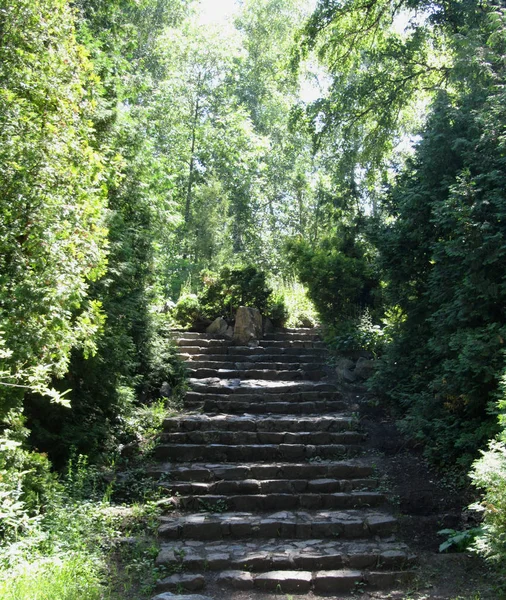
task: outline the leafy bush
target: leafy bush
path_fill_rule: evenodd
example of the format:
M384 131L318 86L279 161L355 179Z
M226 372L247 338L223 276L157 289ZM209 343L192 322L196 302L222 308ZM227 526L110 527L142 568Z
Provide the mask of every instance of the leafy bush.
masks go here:
M373 309L375 305L375 295L379 286L365 243L351 237L349 232L344 231L337 235L322 239L318 246L314 247L302 240L292 240L286 245L289 259L295 269L300 280L308 289L308 295L313 302L322 320L326 325L336 327L350 319L357 319L362 311L367 307Z
M358 320L351 320L339 327L335 335L329 334L330 345L338 352L346 354L356 352L362 350L367 350L377 357L383 353L386 344L388 340L387 333L387 329L378 325L374 325L372 319L367 308Z
M222 268L218 274L208 271L203 273L204 290L199 296L203 315L211 320L220 317L233 319L238 306L247 306L256 308L265 316L269 316L269 300L273 290L266 284L266 274L252 265L238 268L226 267Z
M506 557L506 444L501 441L491 441L487 451L482 452L482 457L474 462L470 475L474 485L483 492L482 501L471 506L483 515L483 525L482 532L475 541L475 547L480 554L492 561L505 571Z
M202 315L202 309L200 301L197 295L188 293L182 295L178 300L171 314L171 315L178 325L184 328L189 327Z
M273 286L275 290L275 297L279 296L284 308L284 325L291 328L304 327L315 327L319 322L319 318L315 306L308 296L306 288L301 283L294 281L287 283L275 283Z

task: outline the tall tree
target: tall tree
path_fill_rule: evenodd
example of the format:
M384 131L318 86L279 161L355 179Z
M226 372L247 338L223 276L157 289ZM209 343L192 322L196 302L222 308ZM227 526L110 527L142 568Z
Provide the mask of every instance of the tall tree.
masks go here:
M71 348L82 347L86 353L94 350L94 334L101 321L100 303L86 300L90 283L104 273L105 263L104 194L105 174L103 157L94 146L94 133L89 121L95 113L98 92L97 79L83 47L77 43L73 15L65 0L0 2L0 160L2 201L0 209L0 336L5 344L0 361L0 419L10 406L18 406L26 387L45 392L51 375L62 376L67 370Z

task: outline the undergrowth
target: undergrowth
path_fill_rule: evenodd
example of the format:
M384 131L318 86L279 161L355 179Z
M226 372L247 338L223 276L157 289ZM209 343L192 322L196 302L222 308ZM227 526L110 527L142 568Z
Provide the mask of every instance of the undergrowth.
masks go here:
M144 406L129 417L128 428L136 431L137 437L128 457L112 456L108 465L89 465L86 456L76 455L69 461L66 472L59 477L52 473L49 461L45 455L24 449L22 431L5 430L0 441L0 599L5 600L138 600L149 597L156 581L162 574L155 566L154 560L158 552L156 532L162 504L159 488L140 466L149 456L166 413L177 411L177 401L158 400L149 407Z

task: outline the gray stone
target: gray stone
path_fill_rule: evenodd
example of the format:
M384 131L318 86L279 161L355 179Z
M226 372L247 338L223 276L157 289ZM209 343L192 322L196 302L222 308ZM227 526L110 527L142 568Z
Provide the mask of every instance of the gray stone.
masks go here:
M355 366L354 362L346 358L342 358L338 360L336 367L336 372L339 380L341 381L353 383L356 379L356 376L352 370Z
M267 317L263 317L263 332L267 334L269 333L273 333L275 329L273 324L271 320Z
M315 592L333 592L352 591L356 584L361 582L363 578L362 573L358 571L338 570L332 571L320 571L315 573L314 582Z
M168 382L164 381L162 384L159 391L160 396L166 398L170 398L172 395L172 391L171 387Z
M224 584L239 590L249 590L253 588L254 584L253 580L253 576L248 572L242 571L225 571L220 573L217 580L218 584Z
M312 573L303 571L273 571L271 572L263 573L256 576L254 582L256 587L262 589L271 591L292 592L306 592L310 590L312 581Z
M201 574L175 574L158 581L156 585L157 589L161 591L166 591L182 589L189 591L196 591L204 588L206 584L205 579Z
M229 337L229 325L223 318L219 317L213 321L206 329L206 333L218 335L225 337ZM230 338L231 340L231 335Z
M360 379L365 380L371 377L374 372L375 366L375 361L361 357L357 361L353 374Z
M154 600L214 600L208 596L197 595L191 594L192 595L187 595L173 594L169 592L165 592L156 596L151 599Z
M262 336L262 317L260 313L257 309L246 307L239 307L237 311L236 315L233 339L237 345L248 345L257 342Z

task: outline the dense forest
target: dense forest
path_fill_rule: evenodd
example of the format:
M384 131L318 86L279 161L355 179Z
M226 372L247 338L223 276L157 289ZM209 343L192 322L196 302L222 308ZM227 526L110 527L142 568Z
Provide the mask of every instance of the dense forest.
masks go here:
M133 493L110 478L132 440L146 439L184 387L185 373L170 338L170 330L226 315L241 302L251 301L277 324L323 327L327 341L337 356L368 349L377 365L369 387L394 413L405 436L417 441L430 462L457 480L474 483L484 521L474 549L499 565L506 556L506 191L506 8L493 0L317 0L242 0L228 26L203 23L194 0L0 0L0 553L2 598L106 598L102 549L95 542L120 528L118 515L101 509L115 495L120 502ZM80 582L80 593L49 591L64 580ZM140 523L154 513L144 491L134 499L145 501ZM41 585L46 596L34 592L17 586Z

